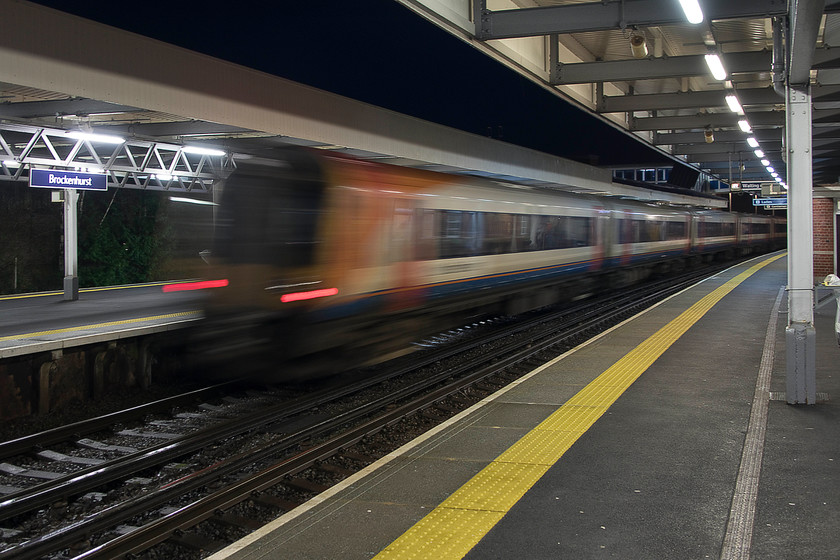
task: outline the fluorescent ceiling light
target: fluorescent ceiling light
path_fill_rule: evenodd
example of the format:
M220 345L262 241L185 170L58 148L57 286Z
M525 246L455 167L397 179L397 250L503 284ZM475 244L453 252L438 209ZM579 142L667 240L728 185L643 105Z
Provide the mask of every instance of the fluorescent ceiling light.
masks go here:
M169 197L170 200L174 202L181 202L195 204L200 205L204 205L217 206L217 204L211 201L208 201L197 199L182 197Z
M754 154L759 158L764 158L765 154L761 149L756 149L755 151L754 149Z
M78 131L68 131L67 136L74 139L113 144L121 144L125 142L126 139L113 135L89 133Z
M738 121L739 126L742 131L748 133L752 132L752 131L751 127L746 119L743 119Z
M769 166L770 164L769 160L767 159L761 159L761 164L765 166Z
M770 166L766 166L766 170L770 173L772 174L775 173L775 169L774 168Z
M725 70L718 54L715 53L705 54L705 60L707 65L713 76L717 80L725 80L727 76L726 70Z
M774 172L770 174L775 178L780 178L779 174L778 173L774 171Z
M194 146L186 146L183 148L183 152L187 153L203 155L220 156L225 155L225 152L221 150L209 148Z
M726 102L732 112L740 114L744 114L743 109L738 100L736 95L730 94L725 97Z
M698 24L702 22L704 18L704 16L697 0L680 0L680 4L689 23Z
M747 140L748 145L753 148L757 148L759 147L759 143L756 139L755 137L748 137Z
M16 168L20 167L21 163L15 160L2 160L2 164L6 166L8 168Z

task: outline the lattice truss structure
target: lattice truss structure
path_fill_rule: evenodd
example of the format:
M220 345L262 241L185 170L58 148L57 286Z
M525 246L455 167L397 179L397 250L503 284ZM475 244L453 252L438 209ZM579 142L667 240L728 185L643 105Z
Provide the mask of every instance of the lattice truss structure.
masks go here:
M205 153L195 153L194 148L178 145L130 139L116 144L94 139L74 138L68 130L0 123L0 180L16 181L29 179L29 172L31 168L55 169L107 174L108 188L126 188L180 192L210 193L214 183L229 174L234 169L231 155L209 155Z

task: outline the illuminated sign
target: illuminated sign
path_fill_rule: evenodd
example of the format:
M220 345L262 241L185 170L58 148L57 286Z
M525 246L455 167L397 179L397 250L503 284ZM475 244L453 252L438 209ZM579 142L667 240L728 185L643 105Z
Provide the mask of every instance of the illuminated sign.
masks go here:
M107 176L104 174L86 173L58 170L30 169L30 187L51 188L75 189L88 190L107 190Z

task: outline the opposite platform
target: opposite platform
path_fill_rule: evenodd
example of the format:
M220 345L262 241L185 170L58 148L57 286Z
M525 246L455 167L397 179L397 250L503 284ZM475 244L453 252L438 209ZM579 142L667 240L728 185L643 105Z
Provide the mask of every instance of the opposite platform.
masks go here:
M766 385L784 388L784 314L773 310L784 303L785 259L761 257L722 273L671 298L559 358L343 482L340 486L287 514L263 530L212 556L213 560L272 558L677 558L747 558L751 547L754 558L823 558L840 549L840 489L837 472L840 450L837 435L838 410L833 400L806 407L768 401L769 391L762 386L762 359ZM832 393L839 350L833 337L833 312L818 315L818 391ZM759 425L766 451L750 444ZM763 421L754 401L765 404ZM750 471L758 456L758 471Z

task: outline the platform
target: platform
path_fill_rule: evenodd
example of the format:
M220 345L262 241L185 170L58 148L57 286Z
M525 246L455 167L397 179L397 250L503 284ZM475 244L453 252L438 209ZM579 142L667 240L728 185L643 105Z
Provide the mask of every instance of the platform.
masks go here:
M676 559L729 558L783 559L836 557L840 546L840 415L837 404L840 352L834 336L832 305L817 309L817 392L825 399L814 405L789 406L785 401L786 258L775 255L740 264L669 299L562 356L468 410L246 538L211 556L212 560L404 558L530 559L565 558Z
M181 329L202 317L200 295L195 292L163 293L162 287L173 282L152 283L80 289L79 300L65 302L62 291L0 296L0 359L57 350Z

